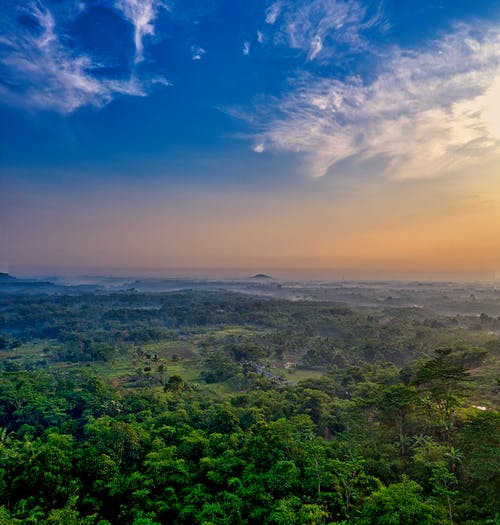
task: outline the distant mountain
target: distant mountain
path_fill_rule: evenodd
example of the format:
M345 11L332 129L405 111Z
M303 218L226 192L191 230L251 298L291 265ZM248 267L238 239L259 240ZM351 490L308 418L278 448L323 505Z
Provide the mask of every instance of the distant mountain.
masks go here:
M26 279L13 277L7 273L0 273L0 293L52 293L58 290L58 286L51 282L45 281L41 281L34 279Z
M270 276L262 273L255 274L257 275L252 276L252 279L272 279L274 278Z

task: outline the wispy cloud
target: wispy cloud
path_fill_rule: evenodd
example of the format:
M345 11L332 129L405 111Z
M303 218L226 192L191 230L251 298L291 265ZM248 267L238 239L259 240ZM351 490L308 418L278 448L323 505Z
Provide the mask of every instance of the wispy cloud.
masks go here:
M109 102L117 95L145 96L154 84L169 85L164 77L139 75L134 68L124 72L119 76L102 74L108 65L102 62L102 58L93 57L89 52L79 52L74 40L63 30L71 21L66 17L76 17L85 9L85 5L75 2L64 5L64 9L50 10L41 0L33 0L20 6L12 5L0 16L5 29L0 41L0 95L4 101L24 107L55 111L66 114L86 105L101 106ZM143 46L142 39L145 34L151 34L152 17L149 10L133 12L132 4L136 2L130 2L126 16L134 16L136 59L142 56ZM125 1L121 7L125 9Z
M206 51L204 48L194 45L190 47L192 60L201 60L206 53Z
M297 152L303 155L309 172L314 176L323 176L341 161L364 161L378 159L385 167L385 173L392 178L418 178L433 177L463 169L500 153L500 28L475 25L474 30L462 24L445 36L429 44L425 49L406 51L396 48L379 56L378 74L369 82L355 76L347 79L321 78L305 75L295 82L290 93L282 99L263 109L260 123L262 130L255 138L256 143L266 145L266 149Z
M122 11L126 19L130 21L134 28L134 42L136 51L135 62L140 62L144 59L143 55L144 47L143 38L148 35L150 36L154 35L154 21L160 8L167 8L166 4L160 0L116 0L116 8Z
M356 0L309 0L305 1L274 2L266 9L265 18L267 23L274 26L274 43L278 45L287 45L292 48L302 50L307 56L308 60L313 60L318 57L326 59L340 53L343 46L348 46L351 53L355 48L364 50L367 46L363 34L366 30L378 25L384 26L379 3L363 4Z
M281 6L280 2L275 2L267 8L266 13L265 20L267 24L269 24L273 25L276 21L279 15L281 10Z
M251 46L249 41L245 41L243 44L243 48L242 49L243 55L248 56L250 53L250 48Z
M319 35L315 35L310 44L310 48L309 52L308 57L309 60L313 60L322 50L323 48L323 44L322 39Z

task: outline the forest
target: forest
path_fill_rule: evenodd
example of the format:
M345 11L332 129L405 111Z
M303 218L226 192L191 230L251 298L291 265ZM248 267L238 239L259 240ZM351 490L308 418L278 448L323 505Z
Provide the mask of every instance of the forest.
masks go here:
M423 307L386 300L381 305L355 305L322 297L316 288L312 298L289 298L224 289L186 289L174 291L143 291L135 289L60 289L49 292L37 289L0 292L0 525L28 524L101 525L217 524L316 525L459 525L500 525L499 383L500 317L482 310L476 300L473 311L445 311Z

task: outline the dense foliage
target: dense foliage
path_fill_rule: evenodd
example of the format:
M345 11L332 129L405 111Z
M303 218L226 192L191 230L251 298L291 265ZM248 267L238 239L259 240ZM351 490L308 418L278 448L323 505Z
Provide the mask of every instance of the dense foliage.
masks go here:
M474 317L438 317L415 309L355 310L327 303L283 301L221 293L140 294L132 292L49 296L6 295L0 298L0 353L2 368L0 391L0 524L282 524L482 524L499 522L499 416L496 405L498 385L488 380L488 371L494 369L500 344L491 326L497 320Z

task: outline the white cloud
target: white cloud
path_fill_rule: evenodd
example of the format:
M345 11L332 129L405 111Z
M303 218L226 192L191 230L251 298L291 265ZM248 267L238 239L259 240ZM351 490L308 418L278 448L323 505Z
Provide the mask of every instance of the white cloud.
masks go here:
M285 44L295 49L299 49L305 52L309 60L313 60L320 55L324 60L338 53L342 46L348 46L350 52L356 49L363 49L367 47L363 35L363 31L382 23L381 11L378 2L371 10L357 0L304 0L300 2L294 1L273 4L266 10L266 23L275 24L274 43L278 45Z
M266 13L265 21L266 23L271 25L275 24L276 20L277 20L280 13L281 7L280 2L276 2L267 8Z
M264 36L262 32L258 30L256 34L258 43L262 44L264 40Z
M201 60L206 53L205 49L201 48L203 47L196 46L192 45L194 46L191 46L191 52L192 60Z
M378 75L371 83L355 77L342 80L305 76L295 83L293 90L282 101L273 100L274 116L270 117L271 107L262 108L261 122L262 132L258 134L257 141L266 143L270 148L303 154L309 172L314 176L323 176L341 161L366 161L376 159L384 161L386 175L395 178L419 178L434 177L473 167L479 162L500 152L500 28L480 27L482 36L471 45L470 28L462 25L446 36L432 43L425 50L410 52L394 49L380 58Z
M479 42L476 40L472 38L466 38L464 41L464 42L471 50L476 52L480 50L481 47Z
M308 55L308 60L312 60L320 53L323 48L323 45L321 37L319 35L315 35L311 42L310 47L310 51Z
M248 56L250 53L250 42L246 41L243 43L243 47L242 51L245 56Z
M259 154L264 152L265 151L265 147L263 143L259 143L255 145L253 149L254 152Z
M485 93L482 99L482 115L485 123L493 135L500 137L500 76L499 74L489 88Z
M101 106L109 102L117 95L146 96L153 83L169 84L163 77L141 78L130 70L128 78L122 79L94 75L93 71L105 65L95 61L93 57L87 54L76 54L75 50L67 46L68 39L62 33L56 16L40 0L25 3L22 7L13 7L2 16L6 29L2 38L3 50L0 60L0 73L4 81L0 86L0 95L4 101L24 107L56 111L65 114L70 113L80 107L87 105ZM64 6L67 10L64 15L81 13L81 6L71 11L68 6ZM19 17L31 20L30 24L20 24Z
M143 40L146 35L150 36L154 35L154 21L157 15L158 8L166 6L163 2L156 0L116 0L115 6L122 12L125 18L131 22L134 28L134 41L136 52L135 63L141 62L144 58L143 55L144 47Z

